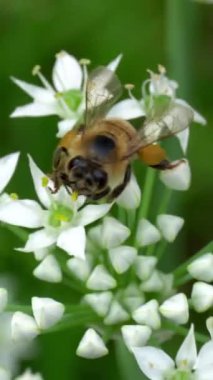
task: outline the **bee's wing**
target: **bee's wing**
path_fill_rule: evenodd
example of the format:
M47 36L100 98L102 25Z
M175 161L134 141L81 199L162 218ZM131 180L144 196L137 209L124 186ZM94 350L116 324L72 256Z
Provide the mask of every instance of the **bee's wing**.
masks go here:
M89 127L96 120L103 117L107 113L110 108L120 96L122 92L122 86L117 76L109 69L105 67L98 67L90 73L87 81L86 92L86 100L85 123L86 127Z
M139 149L178 133L187 128L193 119L193 112L191 108L180 104L172 104L169 109L162 116L157 119L150 120L146 122L143 126L138 132L136 139L129 145L129 152L128 156L130 156L136 152Z

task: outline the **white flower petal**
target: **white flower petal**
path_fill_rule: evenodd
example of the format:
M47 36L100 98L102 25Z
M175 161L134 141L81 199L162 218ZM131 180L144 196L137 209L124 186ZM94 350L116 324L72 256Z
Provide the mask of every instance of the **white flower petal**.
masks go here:
M56 259L53 255L49 255L34 269L33 274L35 277L41 280L53 283L58 283L62 281L62 272L60 267Z
M33 314L37 324L38 325L40 329L47 329L51 327L57 323L62 317L65 309L63 304L54 300L50 298L45 298L33 297L32 300L32 306Z
M35 190L40 201L46 208L49 208L51 204L51 198L50 193L47 188L42 185L42 179L45 177L47 177L39 168L29 154L28 159L29 157L29 164L32 177L35 189Z
M184 154L185 155L187 151L189 138L189 128L186 128L186 129L182 131L177 134L176 135L176 136L178 139L181 147Z
M38 327L33 317L21 312L15 312L12 318L11 325L12 338L16 341L21 341L25 340L29 341L35 338L39 333Z
M208 310L209 308L213 306L213 286L209 284L207 284L203 282L198 282L193 285L191 297L194 308L197 312L204 312Z
M86 281L88 278L91 270L91 266L88 260L83 260L79 258L75 257L70 259L67 261L67 266L73 275L82 281Z
M206 321L206 325L212 340L213 340L213 317L209 317Z
M1 158L0 159L0 193L2 192L10 180L13 175L16 168L19 157L20 152L16 152L5 156Z
M184 219L180 217L173 215L163 214L161 214L157 216L157 225L161 233L166 240L170 242L173 242L177 236L182 227L184 223Z
M30 369L27 369L22 375L15 378L14 380L43 380L42 376L38 373L33 374Z
M158 348L147 346L146 347L136 348L133 349L133 353L141 371L151 380L163 380L165 379L165 375L174 368L174 361L162 350Z
M83 226L79 226L75 227L71 227L61 232L57 240L57 246L64 250L70 255L72 255L81 259L85 259L86 234Z
M156 227L146 219L141 219L139 222L137 230L136 235L137 242L139 246L146 246L151 244L155 244L157 242L161 239L161 237L160 233Z
M108 350L104 342L94 329L91 328L86 331L77 348L76 353L78 356L89 359L95 359L104 356L108 354Z
M202 346L198 355L196 367L196 373L199 372L199 379L205 380L206 379L211 379L210 374L210 373L207 373L207 370L211 369L212 371L213 367L213 341L210 341L208 342ZM201 375L203 375L202 372L204 372L206 376L208 375L209 377L205 377ZM211 376L212 376L212 372L211 371Z
M75 125L77 121L77 118L72 118L74 119L68 119L62 120L57 124L58 126L58 131L56 136L59 138L62 138L65 134L71 130L72 130Z
M132 350L133 347L141 347L145 345L149 339L151 335L152 331L148 326L136 325L125 325L121 327L121 329L122 335L125 343L129 350Z
M11 375L9 371L1 367L0 368L0 379L3 380L10 380L12 379Z
M48 104L44 104L36 102L34 102L18 107L11 113L10 117L37 117L42 116L57 115L59 112L57 103L55 100L55 103Z
M162 315L178 324L186 324L189 318L189 309L188 305L187 298L182 292L171 297L162 303L159 309Z
M205 118L199 113L189 105L186 101L182 99L177 99L176 97L175 102L176 104L180 104L184 106L189 107L193 112L193 121L197 123L202 125L206 125L206 123L207 123Z
M213 280L213 254L211 253L205 253L204 255L197 259L192 262L187 268L188 271L192 277L198 280L204 281L207 282L212 282Z
M43 222L43 210L37 202L30 200L13 200L6 204L0 205L0 221L10 224L23 227L32 228L37 228L42 226Z
M117 286L116 281L109 273L105 268L103 265L97 265L91 274L87 281L86 285L88 289L100 291L105 291L113 288Z
M51 103L56 100L55 99L53 92L50 91L45 88L40 87L15 78L13 77L11 77L12 81L25 92L35 100L38 102L43 103Z
M76 224L82 225L84 226L92 223L97 220L101 218L106 214L108 213L112 205L113 204L102 204L98 205L89 205L85 206L82 210L79 211L75 221Z
M179 368L184 370L185 369L192 369L195 365L197 357L197 353L196 344L194 333L194 327L192 324L191 327L187 335L179 349L176 356L176 363L178 367Z
M111 70L112 71L116 71L117 67L118 67L123 56L123 54L119 54L116 58L107 65L107 68Z
M45 248L38 249L33 252L34 254L34 256L37 261L41 261L42 260L47 256L49 255L49 247Z
M109 250L109 256L112 264L116 272L120 274L126 272L133 263L137 255L137 251L134 247L128 246L121 246L119 247L113 248Z
M124 225L117 221L115 218L111 217L105 217L103 221L102 229L101 233L102 239L101 244L103 248L107 248L108 249L113 248L120 245L121 244L128 238L130 234L130 230Z
M125 120L129 120L141 117L145 115L145 113L143 109L141 104L136 100L132 99L125 99L115 104L110 110L107 115L107 118L121 118Z
M107 315L104 320L104 324L107 325L112 325L124 322L130 319L130 317L126 310L115 300L111 303L110 309Z
M153 299L144 304L137 309L133 312L132 316L135 321L140 324L144 324L151 327L153 329L159 329L161 325L161 322L158 310L158 302L154 299Z
M161 181L168 187L175 190L184 191L188 189L190 185L191 181L191 173L189 165L187 160L181 160L180 164L174 168L161 171L160 176Z
M53 73L52 77L54 85L57 90L57 91L62 92L72 89L80 89L82 81L82 71L80 65L76 59L71 55L64 51L61 51L61 52L57 54L55 63L53 69Z
M113 294L112 293L108 291L109 292L94 293L90 293L85 295L84 297L84 301L90 305L93 309L100 317L104 317L107 313L109 309L111 301L112 301Z
M151 275L157 263L157 258L153 256L144 256L140 255L136 258L135 265L135 269L136 273L140 280L144 281L148 279Z
M8 293L6 289L4 288L0 288L0 313L6 308L8 300Z
M130 181L124 190L121 194L116 200L116 203L120 206L126 209L134 209L139 207L141 200L141 191L136 179L134 175L132 173Z
M44 248L48 247L55 243L56 239L56 238L55 234L45 229L41 229L29 235L28 239L26 243L25 247L20 248L16 249L23 252L31 252Z

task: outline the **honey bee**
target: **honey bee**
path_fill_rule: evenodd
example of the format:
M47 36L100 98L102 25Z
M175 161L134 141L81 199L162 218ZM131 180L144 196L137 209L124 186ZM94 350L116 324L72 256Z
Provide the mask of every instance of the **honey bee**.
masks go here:
M72 191L80 195L85 195L89 200L96 201L104 198L108 201L111 201L122 193L131 178L131 161L136 158L140 159L150 166L160 170L171 169L175 166L168 161L165 152L156 142L179 132L188 127L193 118L193 114L190 108L173 103L165 113L158 118L145 121L142 127L138 130L125 120L117 118L107 118L106 114L122 93L122 85L114 72L105 67L98 67L90 73L87 81L85 99L86 107L84 124L68 132L61 140L54 154L52 179L55 187L53 191L57 192L63 184L68 192Z

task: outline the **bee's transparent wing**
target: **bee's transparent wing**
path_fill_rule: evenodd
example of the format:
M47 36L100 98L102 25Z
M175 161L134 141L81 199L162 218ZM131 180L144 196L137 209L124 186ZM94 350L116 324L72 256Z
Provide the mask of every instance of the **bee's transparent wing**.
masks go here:
M129 150L129 156L136 152L139 149L176 134L184 130L189 126L193 119L193 112L191 108L183 105L177 104L172 104L168 110L160 117L156 119L146 121L142 128L138 131L138 135L133 143L130 143Z
M110 108L120 96L122 92L122 87L121 83L115 73L109 69L105 67L98 67L90 73L88 79L86 89L86 102L85 123L87 128L96 120L106 115Z

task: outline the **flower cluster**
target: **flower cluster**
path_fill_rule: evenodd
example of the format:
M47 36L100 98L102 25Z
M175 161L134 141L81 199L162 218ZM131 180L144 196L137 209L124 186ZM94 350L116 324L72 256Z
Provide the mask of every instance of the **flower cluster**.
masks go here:
M172 252L172 245L183 227L185 221L179 216L169 214L167 208L171 189L182 191L189 189L191 177L189 164L186 158L172 168L161 172L160 179L164 186L165 195L154 220L149 218L149 204L155 181L153 168L148 169L142 195L136 178L133 174L128 185L119 197L112 203L89 204L85 196L76 196L75 192L68 193L63 186L55 193L53 184L29 155L29 166L38 201L27 199L22 199L15 193L9 195L4 192L0 197L0 221L5 228L10 227L24 242L16 251L34 255L35 263L33 274L37 279L51 283L60 283L76 292L80 301L76 304L64 304L63 297L59 300L47 297L43 298L33 295L30 306L17 308L11 319L11 337L16 345L22 342L28 344L39 335L80 324L87 328L76 350L77 355L86 358L98 358L108 353L108 339L116 340L122 338L129 351L134 355L141 369L149 379L158 380L211 380L212 356L212 341L205 343L197 356L193 325L188 332L186 325L190 319L190 307L196 313L204 313L213 307L213 244L208 245L191 259L168 273L162 269L162 257L169 246ZM53 85L42 75L40 67L36 66L32 72L42 80L43 88L12 78L17 85L33 98L32 103L19 107L12 113L11 117L32 116L45 116L55 114L59 116L57 137L61 137L82 121L85 110L85 89L88 77L87 60L78 61L66 52L62 52L57 55L52 74ZM162 116L170 106L181 105L190 110L195 122L205 125L205 119L186 102L176 97L178 84L167 77L165 69L160 65L158 74L149 71L149 77L142 85L142 96L139 100L134 97L130 84L127 86L129 97L115 104L105 117L117 117L128 120L144 117L148 120ZM17 164L19 153L14 153L0 159L0 191L3 191L13 174ZM187 335L176 357L176 363L162 350L154 347L171 338L175 332ZM10 309L6 289L0 288L0 311L3 317ZM189 133L187 129L177 135L184 155L187 149ZM42 380L41 374L32 374L28 369L18 380ZM0 366L0 378L6 380L11 379L14 374L12 369L8 370ZM190 298L183 292L182 285L193 280ZM121 58L120 55L107 66L112 71L116 70ZM213 317L209 317L206 322L211 338L213 337ZM203 342L210 339L199 333L197 339Z

